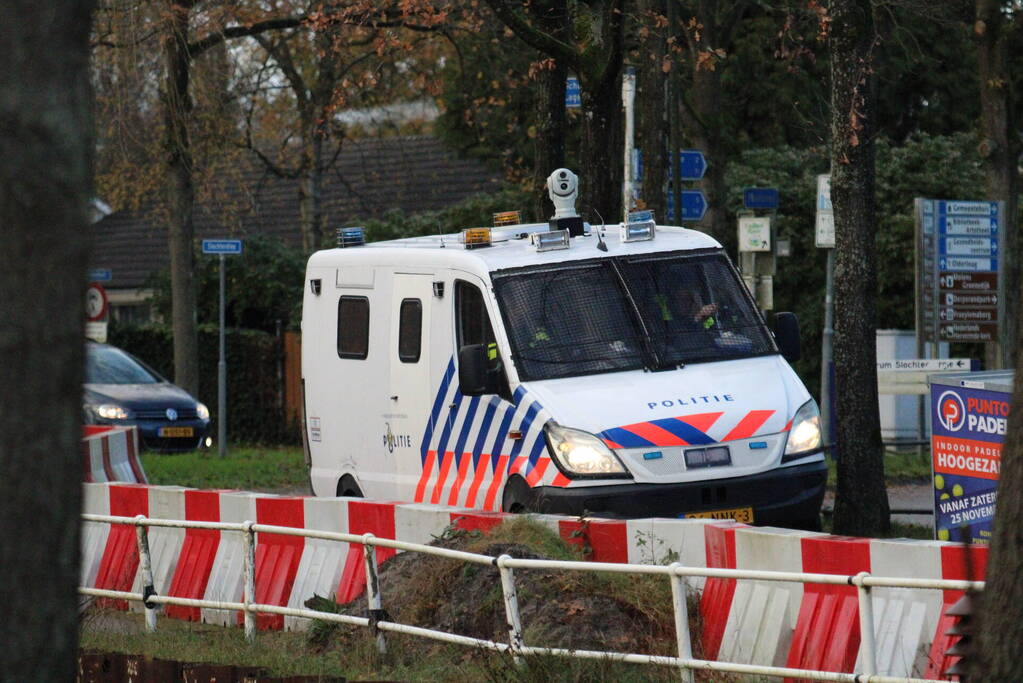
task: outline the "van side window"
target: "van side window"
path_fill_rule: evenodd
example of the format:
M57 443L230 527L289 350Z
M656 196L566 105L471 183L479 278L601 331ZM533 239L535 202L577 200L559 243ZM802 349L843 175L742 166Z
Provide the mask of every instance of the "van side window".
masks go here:
M478 344L488 345L494 342L495 338L481 291L475 286L459 279L456 283L456 295L455 299L457 315L457 322L456 326L458 346Z
M418 363L421 354L422 304L420 300L411 298L403 300L400 307L399 316L398 353L401 362L410 363Z
M365 359L368 354L369 328L369 302L366 297L356 296L340 296L338 306L337 341L337 353L340 358Z

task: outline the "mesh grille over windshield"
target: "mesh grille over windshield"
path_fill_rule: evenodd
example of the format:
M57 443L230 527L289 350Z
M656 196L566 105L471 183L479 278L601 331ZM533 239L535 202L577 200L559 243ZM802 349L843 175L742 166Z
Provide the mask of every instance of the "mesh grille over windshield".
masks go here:
M590 262L536 270L515 275L494 277L494 288L502 309L520 378L537 379L641 368L643 364L640 340L635 322L629 315L623 294L608 263Z
M676 253L610 258L504 271L493 275L494 290L504 317L515 361L521 380L545 379L641 368L664 369L689 363L729 359L776 352L759 314L725 256L721 252L693 254Z

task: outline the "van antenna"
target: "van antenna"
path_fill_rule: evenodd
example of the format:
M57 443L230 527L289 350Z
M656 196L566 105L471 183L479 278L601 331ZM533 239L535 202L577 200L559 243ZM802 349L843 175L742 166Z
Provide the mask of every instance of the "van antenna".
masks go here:
M444 236L443 232L442 227L439 222L436 225L437 236L439 237L440 243L440 248L445 248Z
M597 248L603 252L607 252L608 250L607 246L603 239L603 231L605 227L605 222L603 218L597 209L593 208L594 213L596 213L601 222L601 227L595 231L597 235L598 241Z

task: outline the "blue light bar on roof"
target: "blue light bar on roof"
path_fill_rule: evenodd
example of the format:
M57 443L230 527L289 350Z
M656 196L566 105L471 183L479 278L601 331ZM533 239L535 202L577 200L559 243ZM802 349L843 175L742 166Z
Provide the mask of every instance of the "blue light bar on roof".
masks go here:
M640 222L628 222L620 226L620 238L623 243L651 240L655 237L655 222L651 219Z
M530 235L531 242L535 247L538 252L542 252L569 248L569 230L552 230L545 232L537 232Z
M344 227L336 229L337 245L340 248L344 248L365 245L364 227Z

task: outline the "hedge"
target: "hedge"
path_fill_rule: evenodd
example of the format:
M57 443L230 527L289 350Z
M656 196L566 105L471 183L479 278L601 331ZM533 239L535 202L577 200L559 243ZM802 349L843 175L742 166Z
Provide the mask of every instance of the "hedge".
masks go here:
M259 330L243 329L228 329L225 335L227 367L228 439L233 442L258 443L299 443L301 438L300 426L286 419L283 404L283 377L278 378L278 369L283 367L280 356L283 352L281 343L275 336ZM172 334L167 325L147 324L143 325L111 325L108 341L141 359L171 381L174 376ZM218 328L213 325L200 325L198 331L200 384L197 398L209 407L211 414L211 435L217 434L217 372L219 356Z

